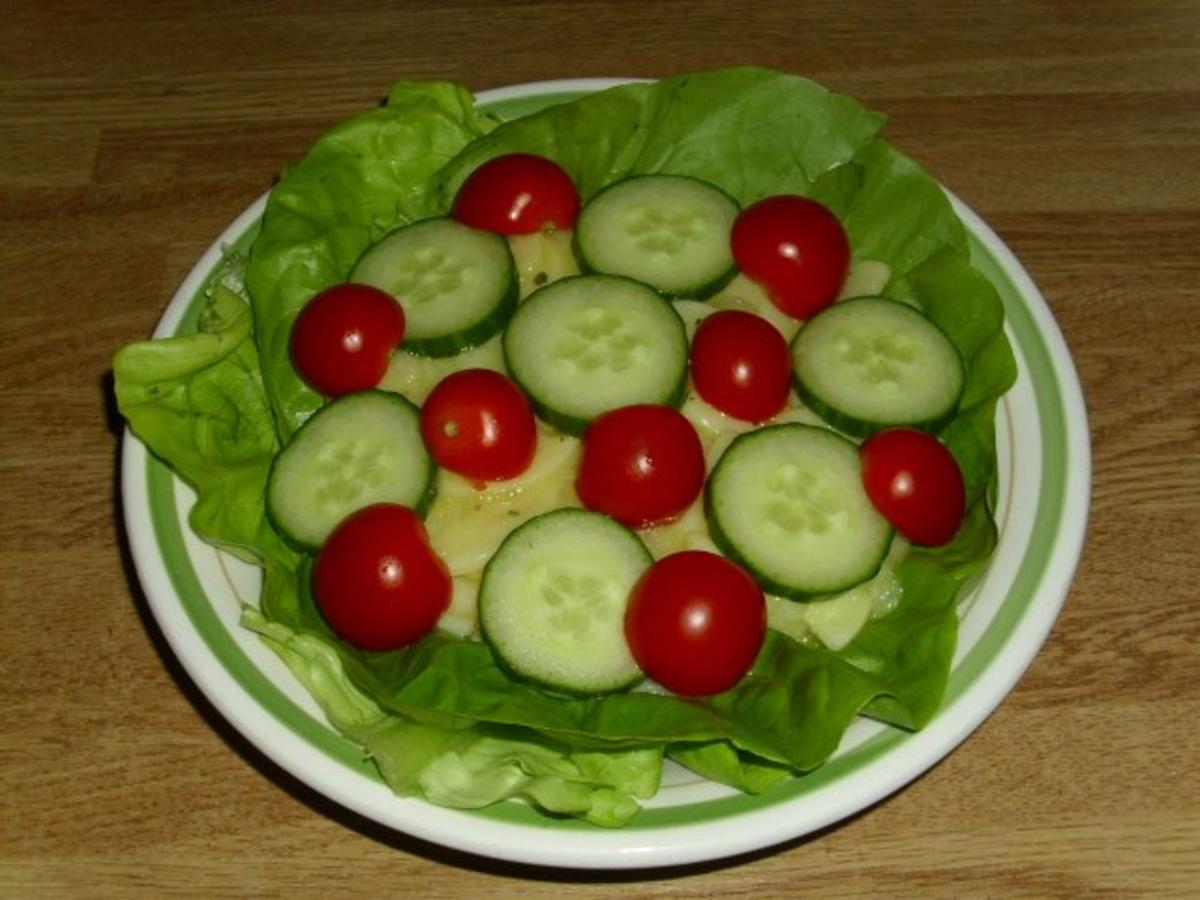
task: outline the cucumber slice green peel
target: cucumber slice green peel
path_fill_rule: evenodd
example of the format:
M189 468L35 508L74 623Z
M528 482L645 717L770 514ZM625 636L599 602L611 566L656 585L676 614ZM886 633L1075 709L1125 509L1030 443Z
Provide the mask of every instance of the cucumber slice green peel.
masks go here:
M965 383L965 368L958 350L938 325L912 306L881 297L862 297L839 302L813 317L798 332L791 345L795 388L803 402L834 428L857 437L866 437L885 428L904 426L935 432L954 418Z
M580 276L564 278L536 291L521 304L505 332L504 347L507 369L529 397L538 417L566 433L581 437L592 419L611 410L632 404L655 404L679 407L687 388L688 344L685 325L673 305L645 284L618 276Z
M319 548L341 520L357 510L376 503L389 502L408 506L422 516L436 493L436 468L421 438L419 410L405 398L390 392L370 390L342 396L323 407L307 420L273 462L267 481L267 513L277 529L294 545L309 550Z
M719 290L735 276L737 270L730 246L731 227L741 211L736 201L715 185L687 176L654 174L629 177L608 186L593 197L580 214L574 238L576 253L583 271L626 276L647 283L668 298L705 298Z
M844 591L874 576L885 558L893 536L892 526L872 505L863 487L858 449L852 442L826 428L786 423L739 435L722 455L709 480L705 495L706 513L714 542L722 552L748 569L767 592L799 601Z
M479 594L480 625L485 640L504 667L521 678L557 692L580 695L605 693L626 689L643 677L628 647L624 631L625 611L632 588L654 559L636 534L601 513L567 507L535 517L510 533L485 568Z
M394 230L364 252L352 270L349 280L374 286L394 295L405 311L406 329L402 348L410 353L435 357L450 356L483 343L503 328L516 309L519 291L516 267L506 240L498 235L468 227L446 217L422 220Z

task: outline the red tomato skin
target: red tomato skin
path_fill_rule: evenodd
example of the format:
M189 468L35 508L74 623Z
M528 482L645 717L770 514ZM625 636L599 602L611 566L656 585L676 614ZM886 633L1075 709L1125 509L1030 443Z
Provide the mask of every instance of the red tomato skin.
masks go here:
M737 310L724 310L709 315L700 322L691 345L691 375L697 391L704 400L724 413L749 422L758 423L774 418L786 406L792 378L792 363L787 343L777 329L760 316Z
M515 153L493 158L476 169L461 186L455 200L452 215L465 225L506 235L530 234L551 227L562 229L573 228L580 210L579 194L570 175L553 161L533 154Z
M480 481L506 480L521 474L531 463L536 451L537 433L533 411L527 398L518 386L503 374L489 369L467 369L452 374L440 381L426 400L421 412L422 435L431 454L439 465L466 477Z
M850 262L850 245L845 231L836 216L820 203L797 195L776 195L759 201L746 208L734 223L731 238L732 253L739 267L749 278L764 287L773 303L784 312L797 319L806 320L834 302L847 276Z
M933 435L911 428L893 428L876 433L860 446L864 487L873 504L905 537L918 544L933 546L944 544L952 539L960 526L965 512L965 486L961 469L951 452Z
M760 587L744 569L721 555L695 550L680 552L657 561L633 588L625 619L626 638L636 662L650 678L675 693L690 696L704 696L719 693L735 686L752 667L764 640L767 617L765 598Z
M390 294L369 285L346 283L333 286L315 295L298 314L291 332L290 349L293 362L303 379L319 393L332 397L375 387L384 376L393 350L399 345L405 333L405 318L401 306Z
M432 630L451 601L452 578L445 564L429 544L423 523L408 507L387 503L370 506L349 515L331 534L316 557L313 573L313 590L318 606L327 622L340 637L359 648L374 651L391 650L409 644Z
M576 483L576 492L586 507L609 515L630 528L643 528L669 521L679 516L696 500L703 488L706 470L703 448L693 426L681 413L671 407L642 404L618 408L593 419L584 437L582 457Z

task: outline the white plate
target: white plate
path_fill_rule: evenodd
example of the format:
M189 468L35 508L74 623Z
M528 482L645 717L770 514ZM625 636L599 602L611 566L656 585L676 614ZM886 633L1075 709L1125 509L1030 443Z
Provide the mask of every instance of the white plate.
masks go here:
M191 678L226 719L271 759L320 793L386 826L439 844L493 858L545 865L597 868L661 866L732 856L805 835L861 810L907 784L951 751L999 705L1037 653L1061 608L1082 547L1090 485L1089 433L1080 388L1065 343L1041 294L1009 250L974 213L950 197L970 233L973 260L1000 290L1020 374L998 413L1000 543L983 579L964 609L952 675L942 709L923 731L911 735L861 719L851 727L834 757L816 772L783 783L760 797L749 797L672 768L659 794L629 827L609 831L574 820L551 820L514 801L476 812L456 811L393 796L355 746L330 729L316 705L273 654L237 624L240 602L257 600L259 572L196 540L185 524L193 495L127 431L123 446L122 489L127 528L138 573L156 621ZM166 311L154 335L172 335L194 315L201 290L227 246L248 246L266 204L264 196L233 222L197 263ZM478 99L510 115L526 113L534 106L612 85L613 79L538 83L482 93Z

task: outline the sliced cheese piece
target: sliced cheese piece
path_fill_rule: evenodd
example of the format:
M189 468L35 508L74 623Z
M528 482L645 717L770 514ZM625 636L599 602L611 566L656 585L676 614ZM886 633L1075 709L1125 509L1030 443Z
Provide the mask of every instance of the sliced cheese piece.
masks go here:
M470 637L478 634L478 621L477 608L479 585L478 579L464 576L453 577L453 587L450 605L437 623L437 627L460 637Z
M522 300L538 288L557 280L580 272L572 247L573 232L568 230L549 229L525 235L509 236L508 241L518 275L520 296Z
M881 617L892 611L900 600L902 588L895 569L908 551L910 544L898 535L893 541L888 554L876 576L845 592L832 596L805 601L795 601L768 595L768 626L800 641L811 634L832 651L840 650L853 640L868 620Z
M539 432L537 453L529 469L519 477L478 487L468 480L449 472L441 471L438 493L426 519L430 540L454 576L477 576L504 538L516 527L536 515L562 507L580 505L574 490L574 482L581 445L577 439L545 430Z
M672 304L683 320L689 343L690 343L700 322L709 315L717 311L715 307L706 302L690 300L674 300Z
M708 301L711 306L722 309L740 309L756 313L774 325L789 343L799 329L801 322L780 310L770 299L764 289L740 272L729 284ZM882 293L891 276L890 267L884 262L873 260L857 260L852 262L846 279L837 298L839 300L862 296L876 296Z
M808 638L811 632L805 612L805 603L791 600L774 595L766 595L768 622L768 627L784 634L798 641L803 641Z
M859 260L853 262L837 299L842 300L856 297L881 295L890 279L891 273L890 267L882 261L870 260Z
M754 425L726 414L706 402L690 385L680 411L695 428L707 452L711 444L718 438L726 435L733 436L754 429Z
M392 354L389 367L379 385L380 389L393 391L401 394L418 406L422 405L432 390L443 378L457 371L473 368L484 368L506 373L501 334L497 335L477 347L471 348L453 356L436 358L416 355L400 349Z
M653 556L658 559L690 548L689 541L693 535L701 535L707 538L707 527L703 509L703 498L698 498L682 515L673 521L639 531L639 535Z
M844 593L825 600L811 601L803 604L806 621L811 632L829 649L836 651L850 643L870 617L872 606L872 592L867 586L872 583L868 581Z
M772 324L782 335L790 343L801 323L775 306L763 289L740 272L730 283L708 301L714 308L743 310L757 314Z

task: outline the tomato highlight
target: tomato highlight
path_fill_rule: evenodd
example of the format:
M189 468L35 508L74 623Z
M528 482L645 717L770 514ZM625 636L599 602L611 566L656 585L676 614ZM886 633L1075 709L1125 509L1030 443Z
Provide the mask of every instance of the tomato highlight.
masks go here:
M731 238L731 245L735 261L746 276L762 286L776 307L794 318L806 320L833 303L846 279L850 264L850 243L838 218L821 203L799 195L775 195L759 201L746 208L734 223Z
M453 205L452 216L466 225L506 235L530 234L548 228L573 229L580 210L579 194L570 175L553 161L535 154L515 153L496 157L484 163L469 176L460 188Z
M933 435L912 428L894 428L879 432L863 443L860 449L863 466L863 483L870 500L901 534L919 545L936 546L949 542L957 532L965 513L965 486L961 469L951 452Z
M520 475L532 462L537 447L537 428L530 403L518 386L503 374L489 369L466 369L443 378L430 394L421 410L421 431L427 447L438 464L465 477L483 481L505 480Z
M340 637L362 650L383 651L405 646L431 631L451 601L452 580L446 565L431 547L423 523L409 507L387 503L369 506L346 517L331 534L319 552L313 568L313 589L316 602L327 622Z
M765 638L767 614L764 594L754 579L742 568L719 554L695 550L673 554L655 562L634 587L626 612L625 631L632 655L647 676L673 692L688 696L704 696L719 693L735 686L751 668Z
M700 322L692 342L690 363L692 379L698 393L707 402L722 412L739 419L755 423L773 418L786 407L792 376L792 364L787 343L777 329L759 315L739 310L723 310L709 315Z
M681 413L671 407L644 404L622 407L604 414L592 421L584 437L582 460L576 482L576 490L585 507L606 513L631 528L643 528L669 521L679 516L698 498L703 488L706 469L703 447L693 426Z
M317 391L330 398L376 387L387 371L391 355L404 337L406 320L401 306L390 294L369 285L343 283L329 288L315 295L302 309L296 319L290 335L290 351L293 362L302 378Z

